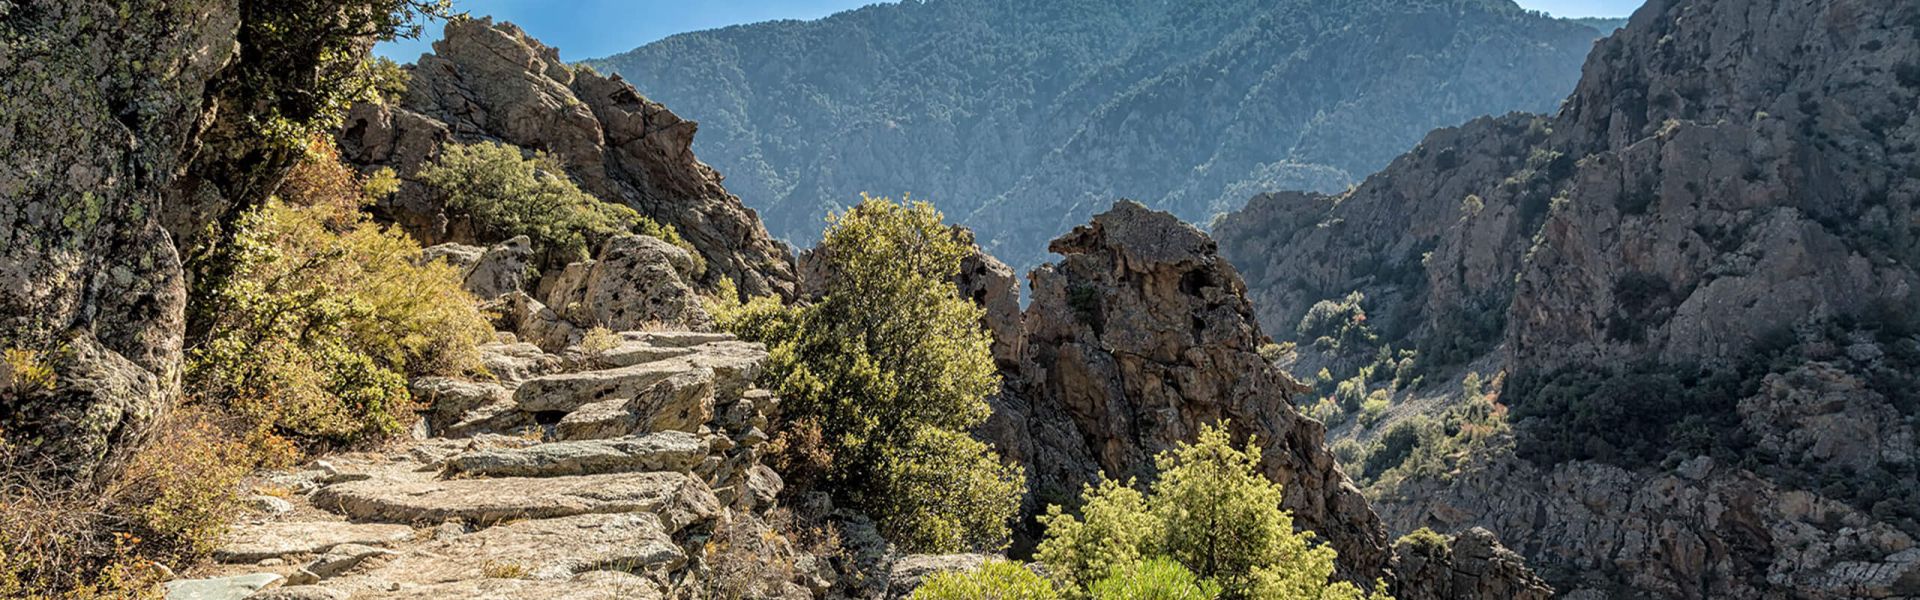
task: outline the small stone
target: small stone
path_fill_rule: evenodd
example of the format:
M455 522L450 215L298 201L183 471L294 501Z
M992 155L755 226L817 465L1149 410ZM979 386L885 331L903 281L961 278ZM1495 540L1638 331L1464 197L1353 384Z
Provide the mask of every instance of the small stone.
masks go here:
M257 511L268 514L284 514L294 510L294 505L287 500L269 495L257 494L248 498L247 503L249 507Z
M321 581L321 577L307 569L301 568L294 571L287 576L286 580L289 585L300 586L315 584Z

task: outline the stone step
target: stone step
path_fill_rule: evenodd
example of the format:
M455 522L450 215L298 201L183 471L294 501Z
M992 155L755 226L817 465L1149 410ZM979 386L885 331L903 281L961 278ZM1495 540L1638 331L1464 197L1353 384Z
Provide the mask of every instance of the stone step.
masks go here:
M556 426L554 436L561 440L601 439L666 431L694 432L713 420L715 399L714 371L706 368L695 368L674 374L625 399L614 398L582 406L562 418Z
M667 472L628 473L538 478L442 479L416 472L389 472L369 479L322 487L311 497L315 506L361 521L412 524L430 524L458 520L471 524L488 525L517 519L548 519L575 515L637 512L658 514L670 532L717 517L721 508L718 500L704 482L687 474Z
M689 472L709 455L708 444L700 437L690 433L671 431L636 437L546 443L522 448L483 450L457 455L447 460L447 468L451 474L481 477L552 477L652 471Z
M339 545L350 544L373 546L386 546L413 538L414 528L405 525L374 523L363 524L334 521L299 521L295 522L271 522L243 525L234 528L214 554L215 560L228 563L253 563L263 560L295 555L321 554Z

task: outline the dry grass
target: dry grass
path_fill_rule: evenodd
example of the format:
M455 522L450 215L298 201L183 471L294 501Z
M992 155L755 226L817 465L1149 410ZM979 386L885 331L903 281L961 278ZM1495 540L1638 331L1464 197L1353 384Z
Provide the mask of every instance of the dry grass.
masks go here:
M489 560L482 563L481 570L484 577L495 579L527 579L531 577L532 573L526 566L516 563L493 561Z

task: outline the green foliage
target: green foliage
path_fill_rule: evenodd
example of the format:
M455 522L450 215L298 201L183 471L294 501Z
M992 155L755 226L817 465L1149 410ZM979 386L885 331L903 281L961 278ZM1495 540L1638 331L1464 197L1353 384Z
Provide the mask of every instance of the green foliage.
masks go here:
M1001 560L990 560L979 569L969 572L945 572L932 575L911 595L911 600L1057 600L1060 596L1048 581L1019 564Z
M1385 413L1391 406L1391 394L1386 390L1374 390L1361 405L1357 423L1364 427L1371 427L1380 419L1384 417Z
M217 293L208 342L190 353L185 384L192 400L225 408L264 428L307 439L341 444L398 434L411 401L406 385L408 376L456 373L477 366L475 347L491 338L491 328L461 285L457 271L443 264L415 265L421 248L403 234L370 223L361 212L364 185L330 155L321 154L298 165L277 199L244 217L234 241L235 273Z
M454 16L450 0L280 0L240 3L241 18L239 32L240 58L228 71L229 84L221 88L233 105L248 110L255 134L289 149L300 146L313 136L334 130L354 103L376 100L396 85L393 70L367 57L366 44L369 39L381 40L417 36L426 18Z
M771 458L795 491L820 487L841 501L874 517L889 538L916 552L994 549L1004 545L1024 482L1017 466L1002 465L987 447L962 434L988 417L987 396L998 391L999 379L990 355L990 335L978 324L983 310L960 296L951 281L970 245L942 223L941 214L925 203L902 204L871 198L831 222L819 249L828 262L825 295L809 306L785 307L770 298L735 304L727 301L731 286L725 284L712 312L723 328L770 347L766 379L782 395L782 426Z
M1158 456L1159 479L1144 496L1130 487L1110 482L1083 492L1085 509L1078 518L1052 506L1042 521L1047 527L1047 539L1040 544L1037 557L1074 589L1087 589L1114 572L1149 558L1166 558L1191 570L1192 576L1217 584L1224 598L1366 598L1366 594L1352 584L1332 581L1335 553L1329 546L1313 544L1311 532L1295 533L1290 514L1281 507L1282 489L1259 471L1259 449L1237 450L1224 427L1205 427L1195 443L1182 445Z
M518 147L492 142L482 142L470 145L448 144L438 159L419 170L419 180L445 195L448 209L471 222L488 239L502 239L526 234L547 265L558 265L587 258L595 245L619 233L640 233L657 237L689 251L700 262L702 256L671 227L664 227L625 206L602 201L579 189L556 159L541 151L525 157Z
M1397 423L1378 439L1374 448L1369 452L1361 472L1362 477L1373 478L1389 469L1400 466L1411 454L1420 437L1420 425L1410 421Z
M1365 299L1364 294L1356 291L1339 300L1323 300L1312 306L1297 326L1296 331L1301 339L1312 340L1315 346L1324 351L1370 352L1380 339L1367 324L1367 314L1361 306Z
M1198 577L1178 562L1162 557L1128 564L1114 570L1090 587L1088 595L1095 600L1211 600L1219 596L1221 591L1218 585Z
M1395 547L1406 546L1416 550L1419 555L1426 556L1432 556L1442 554L1448 551L1449 541L1445 536L1426 527L1422 527L1399 538L1395 543Z

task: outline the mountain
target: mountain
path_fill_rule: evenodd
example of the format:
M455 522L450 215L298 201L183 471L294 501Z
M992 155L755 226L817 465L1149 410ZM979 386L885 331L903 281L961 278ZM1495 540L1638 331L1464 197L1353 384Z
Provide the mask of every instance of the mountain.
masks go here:
M1045 258L1044 243L1106 207L1116 197L1132 197L1196 223L1239 206L1253 193L1282 189L1340 190L1384 164L1434 127L1510 110L1549 110L1571 88L1581 59L1600 35L1596 29L1522 10L1508 0L1454 0L1414 3L1380 0L1073 0L1039 3L1004 0L934 0L875 5L811 22L781 21L684 34L587 64L617 74L703 125L698 152L728 176L728 186L760 211L774 235L804 246L815 237L825 213L856 203L861 192L928 199L977 232L984 247L1024 270Z
M1335 450L1370 490L1389 530L1486 526L1564 591L1618 597L1900 597L1920 593L1920 460L1915 309L1920 307L1920 221L1914 217L1920 194L1920 6L1913 3L1655 0L1595 49L1573 94L1557 114L1490 117L1436 132L1357 188L1338 195L1266 193L1215 225L1223 254L1243 270L1261 322L1297 345L1281 362L1312 378L1320 399L1309 412L1334 424Z

